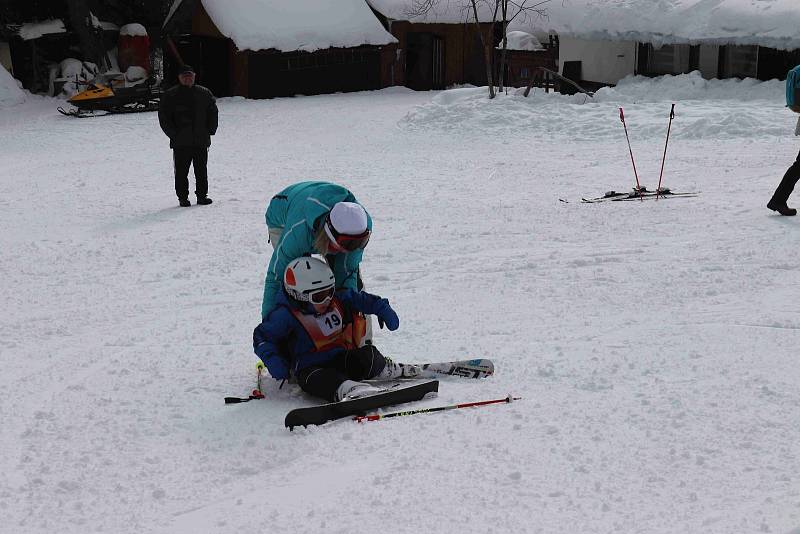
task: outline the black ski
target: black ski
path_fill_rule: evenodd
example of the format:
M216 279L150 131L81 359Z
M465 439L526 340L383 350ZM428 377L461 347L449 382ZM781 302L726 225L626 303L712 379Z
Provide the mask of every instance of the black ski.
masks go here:
M628 196L611 200L616 201L622 201L645 200L650 199L673 198L689 198L698 196L700 192L673 192L669 190L657 192L649 192L636 196Z
M696 197L700 192L674 192L667 188L662 188L658 191L651 191L644 188L638 190L634 189L632 192L626 193L611 191L600 197L592 198L582 198L581 203L594 203L610 201L622 201L643 200L653 198L688 197Z
M417 383L401 382L387 384L385 392L356 399L337 402L292 410L286 415L285 426L291 430L296 426L321 425L330 421L350 416L363 415L368 411L383 407L421 400L427 393L438 392L439 380L425 380Z
M612 190L607 192L603 196L592 198L581 198L581 202L588 203L601 202L611 200L615 198L621 198L629 195L633 193L616 192Z

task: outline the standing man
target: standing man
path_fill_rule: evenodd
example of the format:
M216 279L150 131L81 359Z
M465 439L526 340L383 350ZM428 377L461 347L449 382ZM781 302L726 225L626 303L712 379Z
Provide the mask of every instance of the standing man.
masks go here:
M175 181L175 190L181 207L190 207L188 174L190 166L193 165L196 182L197 205L207 205L212 203L212 199L208 197L208 181L207 168L208 150L211 144L211 136L215 134L218 126L218 110L215 97L207 88L195 84L195 72L191 66L184 64L178 75L179 84L166 91L161 98L159 109L159 121L161 128L170 139L170 146L173 150Z

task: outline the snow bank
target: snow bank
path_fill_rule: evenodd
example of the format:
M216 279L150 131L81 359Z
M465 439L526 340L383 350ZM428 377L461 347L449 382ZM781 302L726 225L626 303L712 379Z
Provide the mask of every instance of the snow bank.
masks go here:
M291 2L280 0L201 0L210 17L222 34L232 39L239 50L258 50L275 49L283 51L312 51L334 47L351 47L363 45L384 45L397 41L383 27L363 0L298 0Z
M673 0L656 2L652 0L564 0L546 4L548 18L536 20L535 26L541 30L556 32L563 35L589 39L636 40L656 43L714 42L745 45L756 44L783 49L800 48L800 35L796 32L800 22L800 12L797 8L797 0Z
M616 87L600 89L592 99L583 94L565 95L534 89L527 99L522 94L524 89L515 89L489 101L486 88L461 88L440 92L428 103L415 107L401 122L402 127L413 130L426 129L473 132L477 135L499 135L563 136L571 140L585 140L617 134L619 129L618 108L624 107L631 127L638 138L660 137L672 103L677 103L676 112L680 123L672 133L678 137L720 139L744 138L756 135L771 136L785 136L793 130L796 117L784 109L783 82L775 80L764 82L752 79L704 80L697 71L689 74L654 78L626 77ZM708 109L697 116L682 115L681 102L695 101L694 109Z
M684 100L725 100L748 101L762 100L779 102L783 100L784 82L777 80L763 82L752 78L740 79L715 79L705 80L698 70L687 74L669 75L653 78L638 76L628 76L620 81L615 87L605 87L596 92L593 102L612 102L619 103L675 101Z
M36 39L44 35L48 34L65 33L66 31L63 21L59 19L54 19L46 21L25 24L20 27L18 34L23 40L29 40Z
M7 107L21 103L25 100L25 95L16 80L6 71L4 67L0 63L0 108Z

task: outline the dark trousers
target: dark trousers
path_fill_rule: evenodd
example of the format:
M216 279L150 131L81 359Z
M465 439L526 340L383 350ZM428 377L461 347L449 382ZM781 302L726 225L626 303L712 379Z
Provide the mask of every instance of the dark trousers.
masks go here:
M208 192L208 178L207 171L208 147L177 147L173 149L175 177L175 190L179 199L188 199L189 193L189 188L188 175L190 167L193 165L196 182L196 197L201 198L206 197Z
M331 402L335 400L335 394L341 384L346 380L354 380L358 381L375 377L383 370L387 361L373 345L366 345L357 349L344 351L336 358L324 366L315 366L303 369L297 373L297 381L303 391Z
M786 172L782 180L773 195L773 200L777 201L781 203L786 203L800 177L800 153L799 153L796 160L790 168Z

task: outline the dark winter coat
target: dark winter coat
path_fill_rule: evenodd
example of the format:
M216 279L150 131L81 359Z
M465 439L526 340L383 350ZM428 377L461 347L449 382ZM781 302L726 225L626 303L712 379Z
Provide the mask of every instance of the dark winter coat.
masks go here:
M160 101L159 112L159 122L162 129L170 139L170 148L191 147L207 147L211 145L210 136L215 135L218 125L218 110L215 97L207 88L196 85L189 87L178 85L171 88L164 93Z

